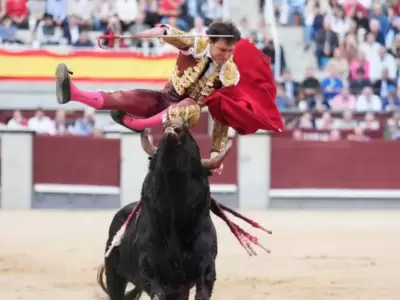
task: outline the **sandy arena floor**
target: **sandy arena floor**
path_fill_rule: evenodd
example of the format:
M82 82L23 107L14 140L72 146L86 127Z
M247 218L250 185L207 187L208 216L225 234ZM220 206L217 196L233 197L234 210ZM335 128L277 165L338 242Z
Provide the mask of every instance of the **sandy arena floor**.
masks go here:
M226 300L279 300L287 299L298 300L323 300L327 299L354 300L398 300L400 293L400 212L281 212L248 213L275 232L272 236L263 238L264 244L272 250L271 256L260 252L259 257L249 258L224 225L217 221L220 251L217 263L218 278L213 299ZM28 299L33 300L94 300L106 299L96 283L96 267L101 263L106 234L113 212L60 212L44 211L22 212L8 212L0 211L0 300ZM252 230L262 236L262 232Z

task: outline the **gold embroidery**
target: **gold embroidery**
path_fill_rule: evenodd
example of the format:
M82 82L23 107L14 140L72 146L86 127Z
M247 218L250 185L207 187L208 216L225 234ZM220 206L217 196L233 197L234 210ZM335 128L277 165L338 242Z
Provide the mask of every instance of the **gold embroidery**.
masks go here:
M201 38L197 38L194 43L194 51L193 56L197 58L205 55L208 48L209 43L209 39L207 37L203 37Z
M185 106L173 105L169 107L167 117L170 120L175 118L180 117L185 121L187 122L189 128L192 128L197 123L200 118L201 114L201 109L199 105L195 104L193 105Z
M190 87L198 81L199 76L201 72L205 67L207 59L206 57L202 57L196 65L192 67L188 67L183 73L179 72L178 66L175 66L170 79L177 93L181 96L185 95L188 88Z
M226 125L220 122L215 120L214 122L212 134L212 141L211 152L220 152L220 151L225 145L228 137L228 133L229 127Z
M221 70L220 80L226 88L228 86L235 85L238 83L240 78L240 74L235 63L234 62L232 56L223 66Z
M162 42L164 42L169 44L175 47L180 50L185 51L189 50L189 49L194 47L194 37L179 37L180 34L181 35L185 35L189 34L183 31L182 31L175 28L171 28L170 30L170 34L173 35L177 35L178 37L168 37L168 35L167 35L159 40Z

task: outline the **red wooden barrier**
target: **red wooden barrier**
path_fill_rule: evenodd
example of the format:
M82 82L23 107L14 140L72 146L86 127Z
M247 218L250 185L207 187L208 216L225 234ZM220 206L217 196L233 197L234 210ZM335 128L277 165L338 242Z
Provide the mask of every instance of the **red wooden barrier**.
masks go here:
M348 141L328 142L298 141L273 137L272 143L271 166L271 188L335 188L358 189L400 189L400 169L397 162L400 154L400 143L395 141L376 140L372 142L352 142Z

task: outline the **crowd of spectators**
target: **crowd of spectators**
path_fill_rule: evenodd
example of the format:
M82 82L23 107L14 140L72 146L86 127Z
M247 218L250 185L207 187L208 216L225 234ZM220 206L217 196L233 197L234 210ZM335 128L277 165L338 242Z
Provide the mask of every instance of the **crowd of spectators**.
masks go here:
M332 140L342 137L341 130L352 130L349 139L369 140L362 137L366 131L391 128L389 138L400 139L400 123L397 118L400 107L400 0L382 0L275 0L274 5L280 25L299 25L304 27L304 56L315 55L316 64L306 70L302 81L294 80L286 62L286 50L280 45L280 64L282 71L278 80L277 105L282 112L296 112L301 114L297 118L285 117L287 128L295 129L293 136L297 139L305 136L301 130L332 130ZM35 47L66 45L78 48L89 48L98 46L91 33L107 32L110 27L117 33L135 34L151 27L158 23L167 23L183 30L198 34L204 34L211 20L229 18L229 14L224 7L222 0L0 0L0 44L25 44ZM249 39L270 58L273 66L275 62L275 46L262 17L255 28L251 28L247 19L243 17L238 24L243 37ZM157 40L146 39L116 42L114 47L132 47L147 54L174 50L167 44L160 45ZM21 29L29 32L29 39L21 40L17 33ZM73 132L72 127L68 125L68 132ZM384 113L388 118L379 118Z
M93 110L89 109L85 111L81 117L69 119L66 111L62 110L56 111L54 118L50 118L43 109L39 108L35 112L33 116L29 118L25 117L20 110L15 110L11 118L5 120L5 123L0 123L0 127L4 129L14 130L29 129L41 135L65 135L88 136L102 136L102 132L107 128L107 124L103 124L105 128L99 128L100 126L96 122Z
M400 127L397 116L400 109L400 1L336 0L299 0L282 11L289 11L289 16L298 15L304 28L304 55L315 55L316 68L309 66L301 82L293 80L290 72L284 66L279 86L277 102L281 111L305 112L296 120L289 119L288 127L297 128L294 138L300 140L300 129L332 130L333 141L340 136L336 131L343 129L343 124L353 130L349 139L369 140L362 137L366 130L377 130L391 128L388 138L399 139ZM362 114L362 118L348 122L353 114ZM283 17L283 25L288 17ZM386 118L377 118L386 114ZM283 7L288 4L284 1Z

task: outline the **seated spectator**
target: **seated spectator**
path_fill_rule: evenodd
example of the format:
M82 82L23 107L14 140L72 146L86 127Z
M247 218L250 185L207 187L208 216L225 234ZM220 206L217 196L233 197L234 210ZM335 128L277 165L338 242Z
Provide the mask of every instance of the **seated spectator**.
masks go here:
M73 45L76 48L92 48L95 46L93 42L90 40L89 36L89 32L85 31L82 31L79 36L78 42L77 40Z
M275 72L275 47L274 42L271 36L267 36L264 42L264 47L262 50L262 52L269 56L271 63L271 67L273 72ZM284 50L281 44L280 47L280 69L282 73L286 68L286 62ZM277 75L282 75L280 74L274 74Z
M352 141L370 141L371 139L371 138L364 134L364 132L362 128L358 127L355 127L353 133L349 133L347 136L347 140Z
M78 16L74 15L69 15L71 16L68 16L67 20L64 24L63 29L63 36L67 41L69 45L73 45L74 44L79 40L80 34L84 29Z
M378 95L382 98L386 97L388 94L389 90L389 86L396 86L396 82L395 82L394 78L390 78L389 70L386 68L384 68L381 73L382 73L381 79L377 80L373 85L374 93Z
M390 54L396 59L400 57L400 33L398 33L394 38L392 45L390 45L388 52ZM399 19L399 24L400 22L400 17Z
M392 23L392 25L390 29L385 38L385 47L389 49L392 48L392 47L395 43L396 36L400 33L400 19L397 14L397 17L395 17ZM393 52L392 54L394 55Z
M388 88L388 92L387 96L383 98L382 102L382 106L384 111L393 111L400 110L400 99L398 90L395 85L389 85Z
M366 87L370 87L372 85L370 81L370 80L365 78L364 72L362 68L356 70L356 73L354 79L350 80L349 86L350 86L350 93L356 96L360 95L362 90Z
M241 33L241 37L243 38L250 39L252 35L252 30L251 32L250 26L247 19L248 18L242 17L239 22L238 27Z
M306 75L302 83L301 84L305 98L315 97L316 93L321 89L321 87L320 83L314 74L314 70L313 67L308 67L306 71Z
M132 35L136 35L146 30L150 29L149 25L145 23L145 17L144 13L140 12L139 12L135 20L135 24L130 27L129 31ZM133 39L131 45L136 48L141 49L145 54L149 54L150 49L154 48L155 46L155 39L150 39L145 38L141 39Z
M371 81L375 81L381 79L381 77L383 69L388 69L389 74L389 78L396 78L397 72L397 66L396 62L394 58L391 54L387 53L385 46L381 46L378 52L378 59L376 60L371 61L371 68L370 77Z
M381 45L377 42L375 37L373 33L369 32L366 37L366 42L360 44L360 50L364 53L365 57L365 59L369 61L370 63L370 68L371 66L371 62L378 60L379 60L379 55L378 55Z
M390 28L391 27L387 16L383 13L381 4L374 4L372 11L370 13L370 18L377 20L379 23L380 33L382 34L383 38L383 44L381 45L385 45L385 37L388 32L389 32Z
M80 25L85 26L83 27L87 30L92 27L92 19L95 10L94 1L90 0L69 0L68 3L68 14L69 16L73 15L80 19ZM113 1L117 2L117 0Z
M370 112L367 112L364 116L364 121L361 121L359 125L363 130L378 130L380 127L380 122L377 120L376 119L374 114Z
M382 103L380 97L374 94L373 95L373 91L371 87L365 87L362 92L361 95L359 95L357 99L356 110L359 112L378 112L382 111Z
M282 111L288 110L289 108L293 107L293 99L290 99L285 93L282 84L278 84L277 86L277 90L276 103L278 107L279 110Z
M0 26L0 45L1 43L18 44L23 44L23 42L16 37L16 34L18 29L14 24L13 26L12 21L9 17L5 16Z
M307 100L308 109L313 111L322 112L323 112L330 109L330 104L329 102L324 96L320 90L318 90L315 95L316 96L310 97Z
M28 128L34 131L38 134L42 134L53 135L55 134L53 122L50 118L46 116L43 110L44 109L39 108L35 113L34 117L33 117L28 120Z
M334 127L340 130L346 130L355 128L357 125L357 120L354 119L353 111L348 109L344 111L342 115L342 118L338 118L334 120Z
M330 113L328 112L324 112L321 117L316 119L315 123L315 127L318 129L333 129L334 125L334 121Z
M370 71L370 65L368 61L365 58L364 52L360 51L358 52L358 56L350 62L350 79L354 79L356 76L356 74L357 70L362 69L364 74L364 78L368 79L370 76L369 77Z
M292 135L292 139L296 141L300 141L303 140L303 132L299 129L295 129L294 131L293 129Z
M113 0L113 3L115 7L116 16L117 16L121 23L121 28L122 32L127 31L131 25L133 25L139 11L138 9L138 5L137 0Z
M337 95L331 100L330 105L332 110L334 111L355 110L356 106L356 100L355 96L351 95L348 87L343 87L338 95Z
M139 12L141 12L145 14L145 24L149 25L150 27L154 27L158 22L159 24L160 17L158 13L158 5L157 0L139 0ZM197 2L196 4L196 9L197 7ZM194 15L197 16L197 13Z
M289 70L285 70L282 75L282 81L283 79L282 85L284 89L286 96L290 99L294 99L297 97L299 90L300 87L298 82L293 80L291 72Z
M341 132L340 131L336 129L332 129L329 134L329 141L338 141L342 139L341 134Z
M337 72L335 68L334 67L326 70L326 77L323 78L321 82L321 87L324 97L329 101L339 94L344 85L343 81L337 76Z
M381 46L385 46L385 33L383 32L379 21L375 19L370 19L369 26L370 32L374 34L376 40Z
M116 35L122 35L122 28L120 23L117 17L113 15L108 21L107 29L102 33L106 34L110 34L111 32ZM105 39L102 43L103 46L106 46L110 48L124 48L128 47L128 45L124 39L120 39L115 41L114 40L111 44L107 41Z
M339 41L338 37L336 33L332 31L331 26L330 20L327 18L324 19L323 29L318 32L315 39L316 43L316 54L317 64L320 69L324 69L327 63L329 58L333 57L333 50L339 46Z
M314 123L313 117L312 117L311 113L307 112L306 112L299 118L295 127L302 129L310 129L315 128Z
M58 110L56 113L55 118L53 122L53 125L55 134L60 135L68 135L73 133L73 131L72 122L70 122L66 119L66 115L65 111L61 110Z
M390 138L396 140L400 140L400 111L394 111L391 118L387 120L387 128L389 132Z
M46 13L52 16L54 20L58 26L63 26L67 20L68 4L68 0L47 0L46 3Z
M361 30L365 32L368 32L369 30L369 20L367 16L363 10L361 9L356 9L354 13L354 16L352 16L353 20L355 23L357 28L357 32L359 32Z
M256 48L262 49L263 47L263 43L267 34L267 27L264 20L262 19L260 19L258 23L258 27L256 31L255 30L253 38L254 42L254 44L258 47Z
M329 8L327 6L325 10L321 8L321 4L317 5L315 0L311 0L307 2L305 21L305 30L304 34L305 42L305 49L306 51L310 48L311 44L315 37L318 32L323 29L324 12Z
M94 118L94 114L93 112L88 110L89 111L85 111L84 116L80 119L76 120L75 123L73 130L74 134L82 136L88 136L92 134L94 130L94 124L95 126Z
M12 21L12 23L21 29L29 29L29 19L28 0L1 0L0 3L1 6L0 11L5 11L5 16L9 17Z
M345 34L348 30L350 22L350 19L346 17L344 9L340 6L333 8L333 13L331 21L332 31L336 33L340 42L344 39L345 35Z
M194 27L188 32L194 35L205 35L207 32L207 28L204 24L204 19L200 17L196 17L194 20Z
M349 65L347 60L343 57L341 48L337 47L334 51L334 53L333 57L329 60L327 65L326 68L330 69L334 67L337 69L339 77L344 81L347 81L347 79L349 75Z
M26 128L28 125L28 120L25 118L23 116L20 110L16 110L13 112L13 116L7 123L7 128L13 129L17 129Z
M115 15L115 9L110 0L100 0L95 2L93 16L94 14L94 29L98 31L103 31L107 30L108 21L111 17Z
M52 16L48 14L46 14L43 19L43 20L39 22L36 32L37 42L41 45L56 45L60 44L62 37L62 32L61 30L54 21Z
M343 42L340 45L341 50L345 59L350 62L356 58L358 54L358 46L357 39L355 34L348 33L345 38Z

